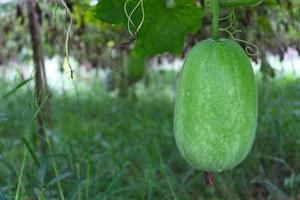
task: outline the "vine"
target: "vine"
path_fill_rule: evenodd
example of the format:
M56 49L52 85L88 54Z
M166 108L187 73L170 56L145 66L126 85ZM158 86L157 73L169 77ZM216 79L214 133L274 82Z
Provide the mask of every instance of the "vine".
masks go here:
M234 36L236 33L239 33L243 31L239 29L236 29L234 25L235 21L235 18L234 7L241 6L251 5L260 3L263 0L212 0L211 3L212 26L212 37L215 41L219 39L219 31L223 31L227 33L231 39L235 41L244 43L248 45L245 49L246 53L250 56L255 56L257 55L259 51L258 47L250 42L240 39L239 39ZM222 18L220 18L220 8L227 8L229 7L233 7L230 13L226 16ZM225 28L219 28L219 22L228 19L229 19L229 26Z
M111 49L110 54L110 58L113 59L112 53L115 48L118 47L126 47L128 48L132 43L136 41L137 37L137 33L138 33L143 24L145 19L144 2L145 1L141 0L134 6L133 10L129 13L128 8L129 7L127 7L130 0L126 0L125 5L124 3L123 9L127 19L127 29L130 35L130 37L126 38L129 40L126 42L122 42L124 43L114 45ZM141 7L142 17L142 18L138 26L133 22L132 17L132 16L140 6ZM131 28L131 25L135 29L134 32Z
M212 37L214 40L218 40L219 38L219 22L220 12L220 8L219 1L217 0L212 0L211 8L212 18Z
M244 43L248 45L250 45L245 48L246 53L250 56L255 56L258 54L259 50L257 46L252 43L245 40L239 39L234 36L237 32L238 33L242 32L242 30L235 28L234 24L235 22L235 13L233 8L230 13L226 16L222 18L220 18L220 22L221 21L229 19L229 26L225 28L221 28L218 30L226 32L229 35L230 39L234 40L235 41Z
M78 88L76 83L74 74L75 74L73 69L70 63L69 54L69 41L72 25L73 21L73 17L71 12L66 4L64 0L61 0L61 1L63 5L66 10L67 14L69 15L70 19L69 23L67 27L67 33L65 43L65 56L63 66L64 70L65 69L68 67L70 71L70 77L73 82L76 93L77 101L79 107L80 103L79 98Z
M72 14L68 7L64 1L65 0L61 0L62 3L66 10L66 11L68 14L70 18L69 25L68 23L67 29L67 33L65 43L65 51L64 68L65 66L65 65L69 67L70 71L70 76L72 80L76 80L74 78L74 72L72 67L71 66L69 58L69 46L68 48L69 44L69 39L72 26L73 20Z
M127 4L128 4L130 0L126 0L125 4L124 5L124 11L126 16L128 20L127 23L127 27L129 32L131 36L135 38L138 32L142 26L145 18L144 4L143 0L141 0L137 3L132 11L131 11L129 15L128 12ZM142 17L142 18L138 26L136 26L134 22L132 20L132 16L136 11L139 6L141 7ZM131 27L132 25L135 29L134 32L132 32Z

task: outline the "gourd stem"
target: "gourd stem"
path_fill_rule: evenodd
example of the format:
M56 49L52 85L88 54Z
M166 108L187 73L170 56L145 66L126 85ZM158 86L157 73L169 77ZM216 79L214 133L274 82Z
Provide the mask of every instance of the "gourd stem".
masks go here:
M213 186L214 184L214 180L213 173L209 172L204 172L204 175L205 181L208 187L209 186Z
M219 38L219 23L220 9L219 0L211 0L212 4L211 2L211 7L212 23L212 37L214 40L218 40Z

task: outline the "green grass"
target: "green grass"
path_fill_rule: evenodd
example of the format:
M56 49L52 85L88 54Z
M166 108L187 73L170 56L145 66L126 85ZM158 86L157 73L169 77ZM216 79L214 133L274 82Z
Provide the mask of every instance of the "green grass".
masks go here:
M38 153L38 148L34 141L36 140L34 124L32 120L34 113L32 88L24 87L0 102L0 134L1 138L0 149L0 199L76 199L80 200L95 199L244 199L295 199L300 192L300 81L293 78L282 78L264 82L259 77L259 120L255 144L250 154L244 162L233 170L215 175L215 188L209 188L205 186L202 173L191 168L179 154L176 147L173 135L173 108L175 81L175 74L170 72L165 74L152 73L149 87L145 89L140 82L136 87L137 99L131 97L120 99L113 93L105 92L100 80L90 80L89 87L82 87L79 83L79 105L75 93L53 93L52 101L53 123L47 134L53 139L48 144L48 152L45 156ZM3 81L0 84L0 94L6 94L13 86ZM28 141L26 149L22 137ZM16 81L15 85L22 81Z

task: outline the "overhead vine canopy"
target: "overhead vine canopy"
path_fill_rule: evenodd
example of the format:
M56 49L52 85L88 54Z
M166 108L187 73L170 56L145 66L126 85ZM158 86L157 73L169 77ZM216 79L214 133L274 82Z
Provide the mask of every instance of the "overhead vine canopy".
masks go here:
M138 25L144 16L144 19L141 28L136 35L135 53L141 56L152 56L159 53L168 52L175 54L180 54L182 50L186 33L196 33L200 28L203 15L203 9L195 4L193 0L168 1L160 0L145 0L144 3L139 5L137 9L133 12L135 6L139 4L140 0L128 1L130 2L127 8L124 6L127 0L103 0L98 3L95 10L96 16L98 18L105 22L113 24L121 24L124 28L134 26L133 29ZM131 16L126 16L127 9ZM131 19L133 23L128 25Z
M123 42L135 40L133 53L142 56L153 56L167 52L177 56L183 52L185 47L189 48L198 41L209 37L210 23L209 0L143 0L143 5L139 4L140 0L100 0L96 5L90 0L67 0L67 4L71 11L74 19L74 25L71 33L70 42L71 54L77 57L81 62L87 60L92 61L96 67L100 63L99 55L103 54L107 48L111 48L112 44L119 44ZM239 7L234 10L234 22L233 26L242 32L236 32L235 37L256 45L262 53L269 51L283 58L284 52L290 46L300 51L300 2L296 0L265 0L256 7ZM48 0L39 2L42 11L43 43L46 55L63 54L64 49L59 46L64 44L65 27L69 22L62 6L55 1ZM16 17L20 20L13 20L16 15L16 6L24 1L14 1L14 3L1 4L0 9L1 25L0 23L1 36L0 40L2 56L0 60L4 61L9 57L14 58L26 46L27 42L21 42L22 46L15 44L8 38L13 38L17 42L26 29L26 21L22 24L22 17ZM227 17L233 10L229 8L222 11L222 17ZM220 25L221 29L229 26L229 20L223 20ZM231 37L226 31L220 31L221 37L228 38ZM239 43L246 49L247 43ZM24 15L25 7L21 6ZM83 34L86 30L90 34ZM12 16L7 18L2 15ZM29 37L22 37L24 40Z
M108 23L121 26L125 29L135 28L140 23L144 12L144 20L142 25L135 37L136 41L134 51L136 54L144 56L152 56L160 53L167 52L177 55L181 53L183 49L185 39L187 35L194 34L194 39L208 37L205 31L206 27L209 23L209 1L179 0L144 0L142 6L139 0L101 0L94 8L94 12L96 17L101 20ZM235 35L236 37L255 44L264 51L269 50L275 53L282 55L287 46L292 46L299 50L300 26L300 2L296 0L290 0L286 1L278 0L264 0L260 5L253 7L237 7L235 13L235 26L243 33ZM229 7L222 15L225 16L232 11ZM223 37L230 37L227 33L223 31ZM130 13L130 16L126 16L126 12ZM226 22L222 25L226 26Z

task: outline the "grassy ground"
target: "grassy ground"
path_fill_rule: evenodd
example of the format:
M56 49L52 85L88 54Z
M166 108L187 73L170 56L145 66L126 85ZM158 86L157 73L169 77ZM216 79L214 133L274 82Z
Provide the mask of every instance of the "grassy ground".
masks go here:
M34 110L32 104L32 90L25 87L0 102L0 134L1 138L0 151L0 199L77 199L81 200L96 199L241 199L293 199L300 198L300 88L299 81L291 78L283 78L263 83L259 77L259 120L255 144L250 154L244 162L233 170L215 175L215 185L212 189L205 186L202 173L191 168L179 154L176 148L173 136L173 117L174 73L161 74L152 74L149 87L145 89L140 82L136 87L137 99L131 98L118 99L114 93L108 93L104 91L103 86L99 80L90 80L88 89L79 87L79 104L75 95L67 92L60 94L54 92L52 100L53 120L53 128L47 132L53 138L52 143L48 143L48 154L42 156L38 153L38 149L33 143L35 131L33 120ZM2 81L0 89L1 94L7 92L12 86ZM22 137L26 138L29 144L25 147ZM32 153L28 152L28 145L32 147Z

